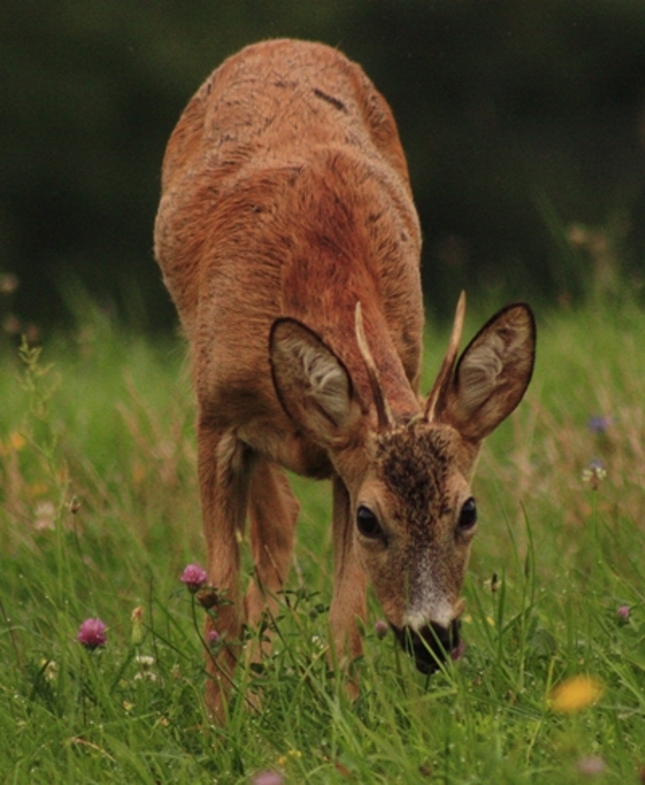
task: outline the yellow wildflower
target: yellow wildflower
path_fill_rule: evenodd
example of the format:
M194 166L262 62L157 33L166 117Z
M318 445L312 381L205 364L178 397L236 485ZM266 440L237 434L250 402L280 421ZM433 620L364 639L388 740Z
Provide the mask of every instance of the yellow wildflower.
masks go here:
M18 431L13 431L9 437L9 442L12 448L17 452L22 450L26 446L27 442L24 436Z
M599 700L604 690L603 684L596 678L586 675L579 675L566 680L555 687L551 692L549 700L550 707L553 711L567 713L579 711L592 705Z
M21 451L27 444L25 437L18 431L11 432L6 440L0 442L0 457L7 457L10 453Z

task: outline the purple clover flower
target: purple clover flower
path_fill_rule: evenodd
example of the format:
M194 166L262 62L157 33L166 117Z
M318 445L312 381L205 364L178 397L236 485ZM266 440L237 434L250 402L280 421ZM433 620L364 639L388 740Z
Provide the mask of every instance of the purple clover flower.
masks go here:
M595 415L590 417L588 421L588 427L591 432L601 435L605 433L610 425L611 421L609 417L599 415Z
M275 771L266 770L268 771L262 771L255 774L252 779L252 785L284 785L285 780L281 774Z
M620 620L625 621L629 620L630 613L630 609L628 605L621 605L617 610L617 614Z
M187 587L190 592L194 594L207 582L208 577L206 571L198 565L190 564L185 567L180 579Z
M105 623L99 618L87 618L80 626L77 636L77 640L87 649L92 650L105 645L107 640Z
M377 638L380 640L384 639L387 635L388 631L388 624L384 620L380 619L374 624L374 630Z
M577 767L580 773L589 777L594 777L603 774L606 770L607 767L603 759L597 756L591 755L582 757L578 762Z

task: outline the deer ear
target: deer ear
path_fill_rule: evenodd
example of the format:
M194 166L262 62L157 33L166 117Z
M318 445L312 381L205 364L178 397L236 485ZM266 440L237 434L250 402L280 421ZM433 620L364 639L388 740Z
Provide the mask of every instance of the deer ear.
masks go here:
M496 314L477 334L462 354L457 364L450 384L445 389L435 409L435 418L450 423L466 438L473 441L481 441L491 432L514 410L521 400L531 379L534 364L536 331L534 318L529 306L520 303L506 307Z
M274 386L282 406L297 428L321 444L330 445L346 437L353 428L362 412L355 395L351 378L345 366L329 347L312 331L296 320L286 318L275 321L270 338L270 357Z

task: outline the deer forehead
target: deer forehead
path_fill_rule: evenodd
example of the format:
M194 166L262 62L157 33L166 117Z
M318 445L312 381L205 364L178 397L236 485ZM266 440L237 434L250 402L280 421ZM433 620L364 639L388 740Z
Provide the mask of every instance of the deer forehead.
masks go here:
M430 535L429 526L450 513L456 502L455 497L464 481L459 471L457 458L460 442L458 434L449 426L432 426L421 422L384 432L377 437L376 461L378 477L388 490L390 497L396 500L391 511L393 518L400 521L409 530L422 529L425 536Z

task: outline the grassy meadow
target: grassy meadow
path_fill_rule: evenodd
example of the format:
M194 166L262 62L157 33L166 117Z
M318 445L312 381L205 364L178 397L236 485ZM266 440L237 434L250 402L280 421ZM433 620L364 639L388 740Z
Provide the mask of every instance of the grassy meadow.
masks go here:
M0 358L0 776L2 783L258 783L420 783L644 783L645 773L645 313L628 300L538 313L538 357L533 382L519 410L491 437L482 454L474 487L481 516L465 590L465 657L427 680L389 635L382 639L374 631L381 612L373 601L366 629L359 698L351 704L343 688L343 676L330 672L325 655L328 605L331 595L330 489L326 483L294 481L302 503L296 552L272 654L261 669L238 672L229 725L211 727L202 702L204 644L200 638L203 611L179 579L185 564L204 561L195 467L192 397L181 340L159 345L122 331L105 317L94 313L71 337L45 339L42 352L5 343ZM88 618L101 618L107 627L105 644L90 650L76 640L80 624ZM447 329L429 329L425 367L428 387L447 340ZM250 692L262 692L261 709L249 711L244 698ZM470 315L466 326L469 337L488 314Z

